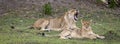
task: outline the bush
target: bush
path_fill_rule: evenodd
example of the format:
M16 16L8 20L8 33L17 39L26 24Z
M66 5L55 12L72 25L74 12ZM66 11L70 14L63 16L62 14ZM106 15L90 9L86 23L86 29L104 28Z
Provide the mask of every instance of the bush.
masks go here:
M117 7L117 5L115 1L116 0L109 0L108 4L109 2L109 7L112 8Z
M46 15L51 15L52 13L52 8L50 3L46 3L48 4L43 5L43 13Z

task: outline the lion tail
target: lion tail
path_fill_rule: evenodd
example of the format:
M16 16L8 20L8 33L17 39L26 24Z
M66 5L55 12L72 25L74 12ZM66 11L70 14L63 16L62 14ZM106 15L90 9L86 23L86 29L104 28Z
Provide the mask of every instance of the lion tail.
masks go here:
M33 25L31 25L26 28L28 29L33 29L34 28Z

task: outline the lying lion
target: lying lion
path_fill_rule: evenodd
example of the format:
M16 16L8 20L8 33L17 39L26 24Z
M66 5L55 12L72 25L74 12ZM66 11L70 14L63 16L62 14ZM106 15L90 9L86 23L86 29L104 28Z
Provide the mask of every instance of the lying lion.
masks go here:
M67 29L62 31L60 35L60 38L63 39L76 38L85 38L94 39L98 38L102 39L106 38L103 36L99 36L101 35L96 34L92 31L92 27L90 26L91 22L92 21L82 21L81 19L82 27L83 28L79 29L67 30Z
M51 19L47 18L43 18L39 19L34 23L32 27L36 29L45 30L49 30L60 31L67 28L77 28L76 23L78 19L78 11L76 9L72 9L66 12L65 13L64 15L58 18L52 18L54 19L49 18Z

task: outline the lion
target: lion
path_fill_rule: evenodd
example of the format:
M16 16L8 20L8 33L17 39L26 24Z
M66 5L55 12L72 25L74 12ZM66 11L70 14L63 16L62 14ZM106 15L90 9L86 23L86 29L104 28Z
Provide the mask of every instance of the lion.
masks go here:
M74 38L78 38L83 39L84 38L95 39L99 38L102 39L106 38L103 36L99 36L101 35L96 34L92 31L92 27L90 26L92 21L93 20L89 21L82 21L81 19L82 26L81 30L80 28L78 29L69 30L67 29L62 31L59 36L60 36L60 39L65 39Z
M70 29L73 28L77 28L76 23L78 19L78 15L79 11L75 9L70 9L72 10L69 10L66 12L65 13L63 16L56 18L43 18L39 19L36 21L35 22L32 27L36 29L39 29L44 31L47 30L61 31L64 30L66 28Z

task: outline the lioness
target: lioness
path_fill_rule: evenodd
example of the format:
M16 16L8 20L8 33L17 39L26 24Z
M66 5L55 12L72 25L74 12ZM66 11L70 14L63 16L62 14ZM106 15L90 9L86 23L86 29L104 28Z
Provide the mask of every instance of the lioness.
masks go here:
M103 36L99 36L101 35L96 34L92 31L92 27L90 26L91 22L92 21L82 21L81 19L82 27L81 29L68 30L67 29L62 31L60 35L61 40L62 39L75 38L85 38L94 39L98 38L102 39L106 38Z
M67 13L66 11L64 15L58 18L48 19L50 18L42 18L36 21L33 26L35 29L48 30L60 31L64 29L65 28L78 28L76 26L76 22L78 19L78 13L79 11L75 9L70 9L72 10L68 10Z

